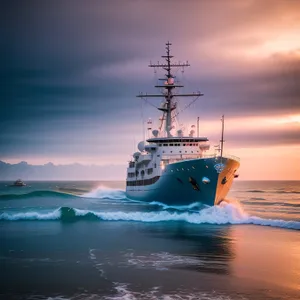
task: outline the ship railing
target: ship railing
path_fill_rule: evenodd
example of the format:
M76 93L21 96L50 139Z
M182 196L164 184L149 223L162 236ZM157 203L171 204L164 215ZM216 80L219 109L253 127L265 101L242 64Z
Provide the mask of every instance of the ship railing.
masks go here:
M211 158L216 158L220 157L220 155L214 154L208 154L202 155L204 154L198 155L200 154L166 154L168 155L163 155L162 160L168 160L169 162L169 163L183 160L187 160ZM240 161L240 158L233 155L228 154L224 154L223 157L225 158L229 158L238 161Z
M226 158L232 159L235 160L239 162L240 160L240 158L236 156L229 154L223 154L223 157ZM220 157L220 155L214 154L206 154L208 155L203 155L202 158L216 158Z

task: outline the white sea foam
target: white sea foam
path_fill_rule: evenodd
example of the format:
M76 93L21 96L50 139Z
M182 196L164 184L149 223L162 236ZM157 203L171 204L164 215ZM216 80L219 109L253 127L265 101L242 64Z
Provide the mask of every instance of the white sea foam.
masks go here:
M0 220L7 220L11 221L22 220L51 220L60 219L61 215L60 207L50 212L43 212L31 211L14 213L10 212L4 212L0 214Z
M127 265L135 266L135 267L143 269L153 268L160 271L164 271L172 267L177 266L175 267L190 265L196 265L205 264L198 259L191 257L176 255L166 252L152 253L148 255L137 255L133 252L129 252L124 255Z
M185 210L190 210L196 208L198 208L209 207L198 202L195 202L188 205L169 205L162 203L158 201L153 201L148 204L153 205L157 205L163 208L164 209L170 209Z
M178 289L171 293L161 293L160 287L154 287L146 292L144 291L140 292L131 290L128 286L128 284L120 283L114 283L116 292L114 295L108 296L104 296L103 299L108 300L153 300L157 299L166 300L200 300L198 299L207 300L231 300L232 298L226 295L219 294L215 292L210 293L200 292L193 292L185 290Z
M82 197L93 198L102 199L106 199L119 200L126 199L125 192L125 191L118 189L109 188L104 186L100 186L96 188L96 189L82 195Z
M171 212L164 210L163 211L143 212L138 211L132 212L117 211L113 212L94 211L70 208L65 209L75 212L73 217L71 213L70 218L83 217L87 216L89 214L95 216L104 221L124 221L147 222L160 222L181 221L196 224L250 224L267 226L287 228L300 230L300 221L289 221L277 219L265 219L247 214L239 205L224 203L218 206L208 207L196 212L180 211ZM34 211L14 213L10 212L5 212L0 214L0 220L7 220L11 221L22 220L53 220L63 218L63 214L62 209L56 209L51 212L36 212ZM64 218L68 219L69 215Z
M198 212L170 212L166 211L154 212L124 212L120 211L114 212L91 212L102 220L115 221L126 221L149 222L176 221L183 221L194 224L202 224L206 223L211 224L250 224L268 226L287 228L296 229L300 230L300 222L294 221L289 221L274 219L266 219L249 215L243 211L241 207L225 203L221 205L205 208ZM89 211L76 210L76 215L85 215Z

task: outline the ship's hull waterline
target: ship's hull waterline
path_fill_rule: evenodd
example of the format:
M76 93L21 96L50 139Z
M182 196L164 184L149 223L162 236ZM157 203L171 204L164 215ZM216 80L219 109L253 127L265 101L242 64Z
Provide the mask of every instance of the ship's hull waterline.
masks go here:
M127 186L126 190L126 194L129 199L150 202L157 201L169 205L188 205L197 202L211 206L220 204L225 198L232 184L236 171L240 165L238 159L223 157L214 157L210 158L205 158L185 160L167 165L159 178L155 183L148 185Z

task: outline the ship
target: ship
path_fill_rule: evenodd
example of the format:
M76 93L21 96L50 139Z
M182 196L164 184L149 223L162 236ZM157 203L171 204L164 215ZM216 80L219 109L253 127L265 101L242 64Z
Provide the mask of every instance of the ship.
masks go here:
M19 187L26 186L26 184L20 179L19 179L15 181L12 186L16 186Z
M183 68L190 66L189 62L173 62L173 57L170 52L172 43L167 42L166 47L166 54L162 56L164 62L150 63L148 67L164 70L166 74L155 87L160 89L161 93L155 94L140 93L136 96L146 101L150 98L161 97L163 102L157 108L162 114L159 120L159 125L157 129L152 130L152 119L147 120L147 129L150 137L138 143L138 151L133 154L131 159L128 163L126 183L126 195L129 199L148 202L158 202L170 205L188 205L195 203L211 206L218 205L225 200L234 179L238 177L237 171L240 165L240 158L224 154L224 114L221 119L220 141L213 153L209 153L210 147L209 138L199 135L199 116L197 119L197 136L195 131L196 125L191 125L189 133L185 134L185 128L176 127L176 118L180 112L177 106L179 98L193 98L192 103L204 94L200 92L186 93L176 92L184 86L179 82L174 74L174 69Z

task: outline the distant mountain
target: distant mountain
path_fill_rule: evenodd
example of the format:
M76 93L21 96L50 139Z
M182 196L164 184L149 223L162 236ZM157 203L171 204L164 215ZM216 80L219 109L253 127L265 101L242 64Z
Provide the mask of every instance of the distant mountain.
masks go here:
M66 165L55 165L50 162L43 165L31 165L24 161L16 164L12 164L0 161L0 180L15 180L19 178L25 181L28 180L121 180L126 178L126 167L122 165L82 165L77 163Z

